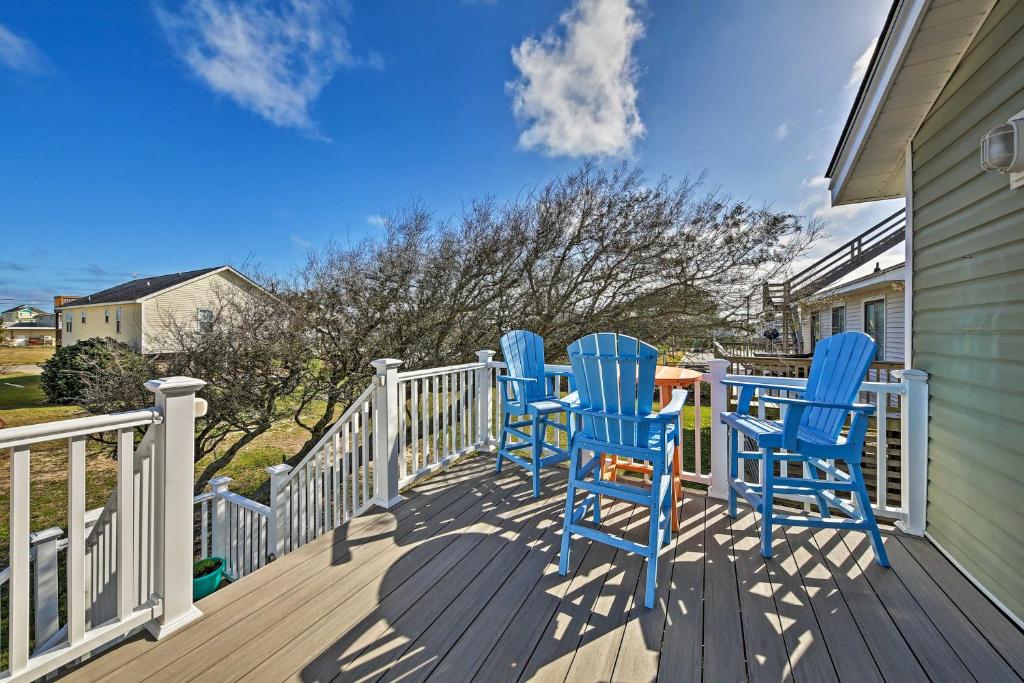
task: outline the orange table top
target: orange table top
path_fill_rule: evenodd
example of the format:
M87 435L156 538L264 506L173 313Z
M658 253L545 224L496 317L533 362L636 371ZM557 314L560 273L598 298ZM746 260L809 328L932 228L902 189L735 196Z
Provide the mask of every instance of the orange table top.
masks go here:
M701 378L703 374L698 371L684 368L658 365L656 371L655 382L657 386L663 386L670 387L690 385Z

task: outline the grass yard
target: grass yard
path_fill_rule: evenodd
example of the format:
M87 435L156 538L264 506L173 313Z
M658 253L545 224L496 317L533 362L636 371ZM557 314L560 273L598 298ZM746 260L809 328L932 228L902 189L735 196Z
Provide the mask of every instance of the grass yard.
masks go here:
M46 361L55 353L55 347L0 347L0 366L29 364L30 365L38 365Z

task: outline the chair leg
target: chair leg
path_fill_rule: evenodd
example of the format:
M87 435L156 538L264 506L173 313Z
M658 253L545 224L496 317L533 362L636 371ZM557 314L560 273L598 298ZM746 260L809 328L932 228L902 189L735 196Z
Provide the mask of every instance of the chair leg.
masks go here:
M532 419L532 435L533 439L532 458L533 496L535 499L540 497L540 462L543 455L544 433L546 426L543 420L535 414Z
M662 467L656 462L653 469L652 476L648 548L647 553L645 606L653 609L655 597L657 570L657 560L661 537L662 516L664 511L664 499L661 492L662 476Z
M559 573L563 576L567 575L569 565L571 533L569 528L572 522L575 498L575 490L576 474L579 455L578 449L570 447L570 454L568 483L564 513L559 565Z
M673 468L670 476L672 477L671 492L671 524L673 532L678 533L681 512L679 508L681 504L683 495L681 477L681 456L682 444L680 431L680 442L676 445L673 456L672 464ZM695 457L699 457L698 453Z
M594 493L593 512L593 523L596 525L600 525L601 521L601 513L602 495ZM594 468L593 477L595 484L601 480L601 467L600 464Z
M869 526L868 530L875 555L876 563L882 567L889 567L890 564L870 502L860 464L849 463L848 467L857 487L856 492L861 513L864 520Z
M726 428L729 433L729 449L728 514L731 519L735 519L737 515L737 493L731 484L738 479L738 431L727 426Z
M508 440L508 427L511 417L507 410L504 415L502 427L499 442L496 466L496 472L500 474L502 467L503 459L502 452L506 448Z
M768 560L772 557L772 528L773 506L773 490L775 477L774 472L774 449L766 448L763 452L763 459L762 506L761 529L761 555Z

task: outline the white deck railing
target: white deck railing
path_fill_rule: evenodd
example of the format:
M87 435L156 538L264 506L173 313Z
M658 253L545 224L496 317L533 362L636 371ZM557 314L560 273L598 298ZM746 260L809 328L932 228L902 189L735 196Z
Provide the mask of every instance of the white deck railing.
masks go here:
M223 574L231 580L238 580L267 564L270 553L269 538L269 526L270 510L268 506L228 490L232 478L224 476L210 480L210 490L194 497L196 532L194 536L194 559L217 557L224 561Z
M0 574L0 583L7 583L8 633L2 644L8 657L7 680L33 680L117 640L144 625L160 636L196 616L192 605L190 553L182 553L191 543L191 497L195 406L194 393L204 383L187 378L170 378L146 383L157 397L153 408L0 430L0 449L10 452L9 568ZM32 449L40 443L64 440L67 450L67 538L57 528L31 534ZM115 436L118 481L105 507L86 512L86 462L88 439L103 434ZM57 566L62 566L67 589L61 604ZM136 448L135 428L149 428ZM66 617L63 625L58 621L62 606Z

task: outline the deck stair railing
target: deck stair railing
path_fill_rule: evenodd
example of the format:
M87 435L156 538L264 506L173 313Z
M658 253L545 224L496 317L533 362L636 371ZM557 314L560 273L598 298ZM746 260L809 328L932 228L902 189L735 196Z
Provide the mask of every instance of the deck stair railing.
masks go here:
M796 309L797 302L828 286L884 253L904 240L906 223L904 207L897 211L824 256L786 280L778 283L765 283L763 287L763 302L765 310L781 311L782 326L781 337L784 353L801 353L805 350Z
M155 405L149 409L80 418L0 430L0 450L10 454L9 566L0 576L7 587L6 611L7 629L0 639L8 665L2 677L8 680L34 680L112 644L143 626L160 638L199 616L191 597L192 492L195 417L206 409L194 395L205 383L190 378L174 377L147 382L146 386L155 394ZM31 530L32 450L50 441L65 442L68 456L66 539L60 529ZM117 482L104 508L86 511L86 467L89 439L101 435L113 436L117 458ZM146 434L136 446L135 430L146 427Z

